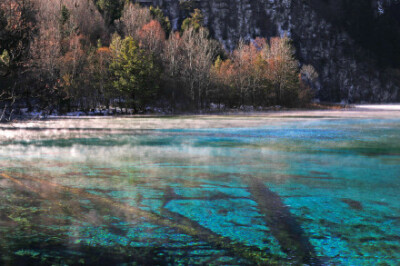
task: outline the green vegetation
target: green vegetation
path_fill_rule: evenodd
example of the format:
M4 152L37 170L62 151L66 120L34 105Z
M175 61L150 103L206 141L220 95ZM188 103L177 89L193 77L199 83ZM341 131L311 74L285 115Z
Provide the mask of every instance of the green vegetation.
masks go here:
M171 31L171 24L169 18L165 16L164 15L163 11L158 7L156 7L150 6L150 13L154 19L158 21L162 27L164 31L167 35L169 35Z
M189 30L187 29L192 28L196 30L197 31L202 27L204 20L204 18L200 10L199 9L195 9L193 13L191 13L191 16L185 19L182 24L181 29L182 27L182 31Z
M124 95L126 100L129 100L130 104L136 112L137 107L144 108L146 101L155 96L158 88L157 79L159 75L159 71L150 53L150 56L145 50L141 49L135 40L131 37L127 37L123 40L118 36L114 36L110 48L112 56L112 60L110 66L110 73L113 87Z
M120 18L121 17L124 6L125 0L94 0L96 4L100 11L103 15L107 24L111 24L115 20Z
M8 72L9 71L10 57L7 51L8 50L3 50L3 52L0 56L0 75L5 76Z

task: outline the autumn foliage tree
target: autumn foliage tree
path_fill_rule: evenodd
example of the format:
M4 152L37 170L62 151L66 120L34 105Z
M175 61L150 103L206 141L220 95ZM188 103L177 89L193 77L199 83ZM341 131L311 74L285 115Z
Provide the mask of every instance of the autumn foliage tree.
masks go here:
M239 97L235 89L234 80L235 76L234 75L235 72L234 65L231 59L224 60L223 61L219 55L211 69L211 77L213 86L211 92L211 99L214 103L218 104L218 108L221 109L221 105L234 106L237 98Z
M248 44L240 41L237 49L232 52L229 59L223 61L219 59L215 62L211 70L213 79L219 89L214 91L215 98L220 99L222 95L229 95L226 102L231 107L237 107L246 105L259 106L268 106L277 104L287 106L298 106L311 99L308 95L313 95L308 85L302 83L301 77L299 71L299 65L298 61L294 59L294 51L287 36L282 38L272 38L268 43L266 39L258 38ZM230 89L230 93L225 92Z
M166 35L160 23L156 20L151 20L151 21L143 26L138 32L138 38L140 42L140 46L145 49L150 51L152 53L157 55L161 54L164 44L166 37Z
M40 109L47 109L50 113L54 108L64 112L73 109L87 110L96 107L94 94L88 81L85 70L89 63L88 57L96 47L98 39L106 40L108 32L102 17L91 1L78 0L66 1L56 0L52 1L34 0L36 26L37 32L30 45L30 59L29 66L33 82L31 82L31 96L33 104Z
M298 61L294 59L294 48L291 46L289 38L285 37L281 38L272 38L270 41L270 50L267 56L268 63L270 67L268 72L270 81L272 81L277 98L277 102L282 105L295 105L298 97L299 81L299 65Z

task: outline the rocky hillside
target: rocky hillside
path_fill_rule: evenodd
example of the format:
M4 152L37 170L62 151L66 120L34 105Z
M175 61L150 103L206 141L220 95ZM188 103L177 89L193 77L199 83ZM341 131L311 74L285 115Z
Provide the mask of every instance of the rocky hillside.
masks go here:
M224 42L227 48L233 48L240 37L249 40L257 36L264 36L268 37L287 34L292 38L297 49L297 55L301 62L307 64L311 64L319 71L319 82L315 85L319 92L318 95L321 100L359 102L391 102L400 100L400 89L397 81L399 75L397 69L399 64L392 55L393 45L398 45L400 35L396 36L397 32L390 28L386 35L394 35L383 42L381 34L382 30L378 28L371 34L367 24L379 21L379 16L386 16L385 12L398 12L399 6L398 1L390 0L373 0L365 6L362 1L344 1L340 6L337 1L307 0L210 0L206 1L192 1L194 5L202 10L205 17L205 22L214 37ZM171 19L173 27L178 28L181 21L187 15L187 11L182 9L179 0L148 0L139 2L143 4L160 6ZM373 6L373 11L365 9ZM388 20L387 24L396 23ZM358 6L353 3L363 3Z

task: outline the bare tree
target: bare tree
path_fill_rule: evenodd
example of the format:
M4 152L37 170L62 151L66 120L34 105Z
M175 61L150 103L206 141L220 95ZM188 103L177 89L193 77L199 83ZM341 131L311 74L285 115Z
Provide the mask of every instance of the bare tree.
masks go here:
M300 70L301 77L304 83L305 82L308 86L312 87L313 83L317 80L319 76L318 73L312 65L303 65Z
M103 42L108 42L108 30L106 27L105 22L102 16L95 5L93 1L89 0L70 0L68 1L61 1L61 3L67 7L71 14L71 18L73 25L79 29L79 33L88 37L93 44L99 39L103 40Z
M37 33L31 44L30 51L30 68L37 84L38 89L31 95L40 99L43 95L47 95L50 99L57 91L56 85L59 81L59 75L58 75L60 66L61 46L62 36L60 31L59 22L61 6L61 2L57 1L35 0L36 17L37 25Z
M210 71L217 48L217 43L209 38L208 30L202 27L198 30L197 30L190 26L182 35L182 50L184 58L185 66L183 69L183 77L189 89L189 95L194 105L195 109L204 108L206 103L207 96L209 92L210 80Z
M144 8L139 6L138 4L134 4L130 3L129 5L125 5L121 18L117 26L121 29L125 36L130 36L135 38L138 32L144 25L149 23L153 19L148 8Z
M294 59L294 48L291 46L289 38L285 36L286 37L280 38L272 38L270 41L270 48L267 59L269 64L269 79L273 82L277 94L277 98L280 103L286 103L290 105L295 99L296 97L295 93L299 86L298 69L299 65L298 61Z
M183 57L181 49L182 41L181 37L178 31L170 35L166 43L162 55L162 61L164 70L164 74L163 76L166 81L167 87L167 91L168 97L171 97L172 103L172 108L175 109L176 100L178 91L178 84L182 82L181 70L183 69Z
M246 46L243 39L240 39L237 48L232 54L232 57L235 64L235 68L236 78L235 80L236 86L240 91L240 106L244 105L245 97L246 91L247 93L246 75L245 71L246 67L246 62L245 56L246 50Z

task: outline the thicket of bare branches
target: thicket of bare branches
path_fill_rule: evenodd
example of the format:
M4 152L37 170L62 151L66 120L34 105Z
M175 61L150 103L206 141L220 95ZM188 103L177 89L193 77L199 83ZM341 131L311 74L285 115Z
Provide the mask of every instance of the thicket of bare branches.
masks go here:
M117 21L117 25L120 30L124 35L125 37L129 36L133 37L137 36L138 31L142 29L143 26L151 21L152 19L149 9L142 7L137 4L130 4L125 7L122 14L120 21Z
M269 42L263 38L258 38L249 44L243 42L239 42L238 48L233 52L228 60L217 59L212 69L212 75L218 90L214 92L213 96L217 102L223 101L221 91L226 92L226 99L224 102L231 106L241 106L245 105L262 106L280 105L293 106L298 106L307 103L312 97L312 92L309 87L309 84L304 83L299 73L299 63L294 57L294 50L287 37L281 38L272 38Z

